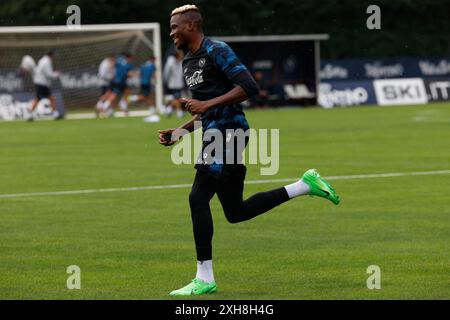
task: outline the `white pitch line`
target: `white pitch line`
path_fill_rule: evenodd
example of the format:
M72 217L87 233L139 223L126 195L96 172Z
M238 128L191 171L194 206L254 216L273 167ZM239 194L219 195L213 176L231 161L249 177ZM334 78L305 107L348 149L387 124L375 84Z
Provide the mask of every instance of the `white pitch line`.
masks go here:
M129 112L126 116L123 111L118 111L114 113L114 117L116 118L135 117L144 117L149 115L149 112L146 110L134 110ZM87 113L70 113L65 116L66 121L67 120L79 120L92 119L96 119L97 117L95 113L89 113L85 112ZM53 117L49 116L45 116L38 119L38 121L49 121L53 120Z
M101 193L118 192L135 191L156 190L167 189L190 188L193 184L176 184L172 185L158 185L152 186L130 187L116 188L96 189L74 190L65 191L45 192L24 193L10 194L0 194L0 199L26 197L49 196L73 195L84 194ZM437 171L425 171L413 172L391 173L367 174L323 177L327 180L343 180L360 179L381 178L398 177L428 175L439 175L450 174L450 170L439 170ZM251 180L245 182L245 184L261 184L270 183L289 182L297 180L299 178L286 178L282 179Z

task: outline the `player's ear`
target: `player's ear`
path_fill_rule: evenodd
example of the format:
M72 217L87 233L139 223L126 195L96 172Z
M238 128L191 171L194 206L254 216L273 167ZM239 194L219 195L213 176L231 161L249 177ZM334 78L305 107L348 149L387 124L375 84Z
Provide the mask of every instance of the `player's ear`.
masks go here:
M187 23L187 30L189 31L193 31L195 27L194 23L195 22L191 21Z

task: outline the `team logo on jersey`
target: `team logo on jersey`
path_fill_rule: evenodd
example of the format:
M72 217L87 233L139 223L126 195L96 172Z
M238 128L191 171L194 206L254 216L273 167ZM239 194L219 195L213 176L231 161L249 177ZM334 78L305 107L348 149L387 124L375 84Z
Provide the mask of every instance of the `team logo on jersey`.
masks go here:
M203 75L202 76L203 70L200 70L195 72L194 73L191 77L185 77L186 83L189 87L190 88L191 88L196 85L204 82Z
M199 61L199 67L203 68L205 66L206 60L205 58L201 58Z

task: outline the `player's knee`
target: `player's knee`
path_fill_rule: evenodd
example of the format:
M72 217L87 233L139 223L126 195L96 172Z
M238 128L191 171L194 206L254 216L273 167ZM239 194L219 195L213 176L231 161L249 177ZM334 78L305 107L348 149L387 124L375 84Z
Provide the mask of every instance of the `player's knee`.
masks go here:
M241 222L241 220L234 216L230 217L226 216L227 221L231 224L236 224L240 222Z
M189 195L189 203L191 208L197 208L206 205L208 205L208 201L206 201L202 195L198 192L192 191Z
M224 209L225 216L227 220L230 224L235 224L243 221L241 217L241 211L235 208L231 208L227 209Z

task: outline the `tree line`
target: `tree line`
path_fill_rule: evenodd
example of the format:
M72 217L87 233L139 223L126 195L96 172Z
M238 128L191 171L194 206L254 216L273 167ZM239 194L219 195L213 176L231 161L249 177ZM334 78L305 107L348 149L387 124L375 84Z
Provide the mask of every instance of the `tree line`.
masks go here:
M167 0L0 0L0 26L37 25L58 25L65 24L67 19L66 8L73 3L81 8L81 20L83 24L147 22L161 22L163 43L165 48L170 44L169 33L169 14L173 8L186 3L194 3L199 6L204 17L205 33L209 35L254 35L326 33L330 35L330 40L322 44L322 58L363 58L445 56L450 55L450 0L380 0L376 1L356 0L325 0L321 1L307 0L298 1L290 0L195 0L189 1ZM369 30L365 24L369 16L365 11L370 4L377 4L381 10L381 30Z

